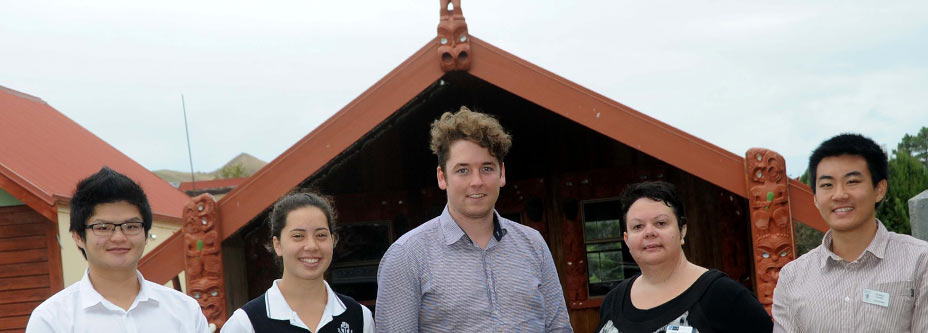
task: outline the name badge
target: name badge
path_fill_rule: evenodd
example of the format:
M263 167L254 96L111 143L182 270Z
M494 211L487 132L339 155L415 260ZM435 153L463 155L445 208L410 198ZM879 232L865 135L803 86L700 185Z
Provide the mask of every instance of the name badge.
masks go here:
M666 333L691 333L693 332L693 328L689 326L668 325L667 328Z
M862 301L865 303L872 304L884 307L888 307L890 303L890 296L888 293L874 290L867 289L863 289L863 294Z

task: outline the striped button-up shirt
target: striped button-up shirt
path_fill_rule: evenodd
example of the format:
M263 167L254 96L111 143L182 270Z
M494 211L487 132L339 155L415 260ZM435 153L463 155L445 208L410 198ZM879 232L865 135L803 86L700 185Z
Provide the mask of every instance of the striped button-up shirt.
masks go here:
M820 246L783 267L774 294L773 315L775 322L774 332L928 332L928 243L909 236L890 232L877 219L878 229L874 237L859 259L849 263L830 250L833 238L831 231L826 233Z
M375 322L376 332L572 332L563 295L553 260L545 241L536 230L505 219L496 214L495 231L485 250L473 243L452 218L446 207L442 214L407 233L394 242L383 257L379 268Z

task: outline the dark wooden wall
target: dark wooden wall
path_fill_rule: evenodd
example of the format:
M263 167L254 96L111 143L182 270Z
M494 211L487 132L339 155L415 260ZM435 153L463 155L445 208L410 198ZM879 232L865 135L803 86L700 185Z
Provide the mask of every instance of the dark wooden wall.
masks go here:
M393 239L439 214L446 201L436 182L436 159L428 149L428 125L446 111L454 111L462 105L496 116L513 137L513 146L505 160L507 185L503 187L496 209L505 216L518 216L521 222L538 230L545 238L552 253L567 300L572 323L577 332L589 332L598 325L600 297L589 297L582 222L579 212L582 201L617 198L626 185L645 180L663 180L676 184L687 208L689 227L684 251L691 262L707 267L721 269L750 288L750 236L745 212L747 201L714 185L532 103L466 74L450 74L431 87L321 170L311 175L299 186L335 196L342 223L391 220ZM254 220L250 230L256 240L249 258L248 270L255 268L266 275L267 256L255 254L267 235L255 230L264 220L263 216ZM265 276L251 291L260 293L269 283ZM368 305L374 300L361 297Z
M58 231L55 224L26 206L14 206L10 207L0 207L0 332L23 332L32 311L36 306L62 288L61 256L57 238Z

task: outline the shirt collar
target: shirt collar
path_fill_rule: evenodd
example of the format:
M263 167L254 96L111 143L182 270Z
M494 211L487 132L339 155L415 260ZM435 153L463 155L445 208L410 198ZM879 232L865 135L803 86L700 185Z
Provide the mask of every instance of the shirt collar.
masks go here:
M443 236L445 245L452 245L466 235L460 227L454 220L450 214L447 204L439 218L439 223L441 232ZM493 214L493 236L498 243L508 232L503 223L504 219L501 219L497 212L494 209Z
M278 320L288 320L292 326L303 327L307 326L299 319L298 315L287 303L280 290L278 285L281 280L277 278L268 290L265 297L266 309L268 318ZM332 321L333 317L340 315L345 312L347 307L336 295L325 280L323 281L327 295L327 302L319 325L320 327ZM315 328L306 328L311 331L315 331Z
M862 259L866 253L868 253L877 258L882 260L884 257L889 238L888 231L880 220L876 218L877 230L873 238L861 256ZM825 234L822 241L822 248L826 255L823 256L821 264L823 268L828 264L829 259L838 262L842 261L843 259L831 250L833 239L832 230L829 229Z
M86 269L82 278L78 283L80 298L80 305L82 309L86 309L101 303L105 307L114 310L122 310L104 298L93 286L89 277L89 268ZM139 292L129 309L133 309L139 303L151 300L151 301L158 302L154 296L149 287L146 286L143 275L136 269L137 276L140 286Z

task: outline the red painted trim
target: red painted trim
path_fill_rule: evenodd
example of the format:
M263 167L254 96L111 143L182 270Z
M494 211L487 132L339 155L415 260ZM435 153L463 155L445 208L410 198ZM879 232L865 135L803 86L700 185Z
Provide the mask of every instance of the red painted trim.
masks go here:
M417 52L334 115L219 201L223 239L236 232L279 198L342 152L443 76L437 55L437 39L433 39Z
M63 273L61 251L61 247L58 236L59 236L57 213L55 219L47 221L46 242L48 254L49 276L49 283L50 295L55 293L63 289Z
M43 216L52 221L57 221L57 210L55 206L55 201L50 197L44 198L22 186L4 173L6 172L0 172L0 188L9 193L18 200L22 202ZM7 169L0 168L0 171L8 171Z
M495 85L633 148L654 157L738 195L745 197L744 162L741 157L583 87L521 59L471 35L471 47L474 59L470 73Z
M818 210L814 204L814 196L809 186L794 179L790 179L788 184L789 188L789 197L791 216L794 221L798 221L819 231L826 232L828 227Z
M145 279L162 285L166 283L179 275L184 268L183 237L183 232L174 232L174 234L139 260L138 270L142 272Z
M569 310L576 310L594 308L599 308L604 300L604 297L596 297L598 298L593 298L585 300L579 301L573 301L568 304Z

